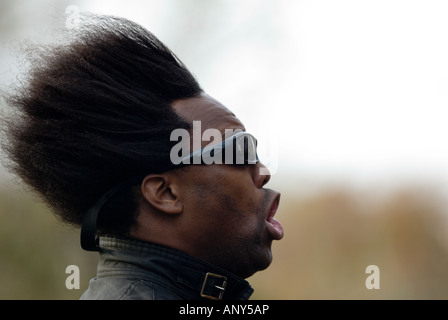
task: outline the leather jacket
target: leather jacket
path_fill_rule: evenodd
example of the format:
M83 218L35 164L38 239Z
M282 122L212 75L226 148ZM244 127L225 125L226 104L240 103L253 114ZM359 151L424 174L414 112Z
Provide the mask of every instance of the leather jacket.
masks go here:
M97 276L90 280L89 287L81 296L81 300L94 300L98 299L111 300L191 300L208 299L219 300L223 299L230 300L247 300L254 291L247 281L220 268L190 256L180 251L163 246L136 240L106 236L108 237L100 237L100 249Z

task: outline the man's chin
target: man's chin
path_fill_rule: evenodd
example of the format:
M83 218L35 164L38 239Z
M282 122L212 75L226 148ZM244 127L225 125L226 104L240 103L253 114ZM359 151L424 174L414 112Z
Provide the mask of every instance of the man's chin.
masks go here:
M253 267L251 271L243 278L247 278L251 276L257 272L262 271L268 268L271 264L273 259L271 250L270 249L266 249L263 253L261 253L256 257L254 257L253 262Z
M237 258L235 255L232 261L239 261L242 263L240 264L231 263L233 264L220 265L229 271L240 277L244 279L249 278L257 272L267 269L271 265L273 258L271 248L270 246L266 247L252 249L247 255L247 252L244 256Z
M271 249L270 249L266 251L266 253L265 258L261 261L258 271L261 271L266 269L271 265L273 258Z

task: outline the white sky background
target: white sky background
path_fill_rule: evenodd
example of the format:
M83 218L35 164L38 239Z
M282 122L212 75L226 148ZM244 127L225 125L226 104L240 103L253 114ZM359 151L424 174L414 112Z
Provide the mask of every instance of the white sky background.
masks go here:
M197 77L204 89L231 109L259 139L261 155L274 173L291 177L310 175L327 179L340 178L349 181L373 181L379 179L392 180L424 177L448 183L448 150L446 140L448 134L448 1L420 0L311 0L307 1L287 0L238 0L102 1L68 1L84 10L126 17L145 26L170 47ZM62 5L55 6L52 1L43 1L36 7L35 1L14 1L24 8L13 13L25 21L17 39L48 30L46 14L64 15ZM10 57L4 58L6 40L2 40L1 82L9 81ZM40 23L40 27L33 24L33 15L37 14Z

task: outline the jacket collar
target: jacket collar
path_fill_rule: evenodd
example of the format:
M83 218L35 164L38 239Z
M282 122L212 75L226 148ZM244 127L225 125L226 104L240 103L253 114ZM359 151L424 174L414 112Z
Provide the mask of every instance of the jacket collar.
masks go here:
M247 281L219 267L203 261L177 250L163 246L137 240L107 236L99 238L100 254L100 261L103 265L108 264L107 268L98 268L98 275L101 275L102 269L108 269L112 265L117 265L116 262L125 263L135 266L140 269L143 269L148 276L156 276L174 289L182 298L193 300L197 299L228 300L247 300L254 291Z

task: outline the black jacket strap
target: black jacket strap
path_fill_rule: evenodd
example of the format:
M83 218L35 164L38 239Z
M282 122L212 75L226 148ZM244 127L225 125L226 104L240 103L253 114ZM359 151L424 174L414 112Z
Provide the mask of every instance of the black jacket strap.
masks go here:
M125 188L136 184L141 182L144 176L139 176L128 180L114 187L104 194L86 213L83 217L81 231L81 246L84 250L89 251L100 251L99 243L99 239L96 234L97 228L97 223L98 217L102 208L107 201L118 192Z

